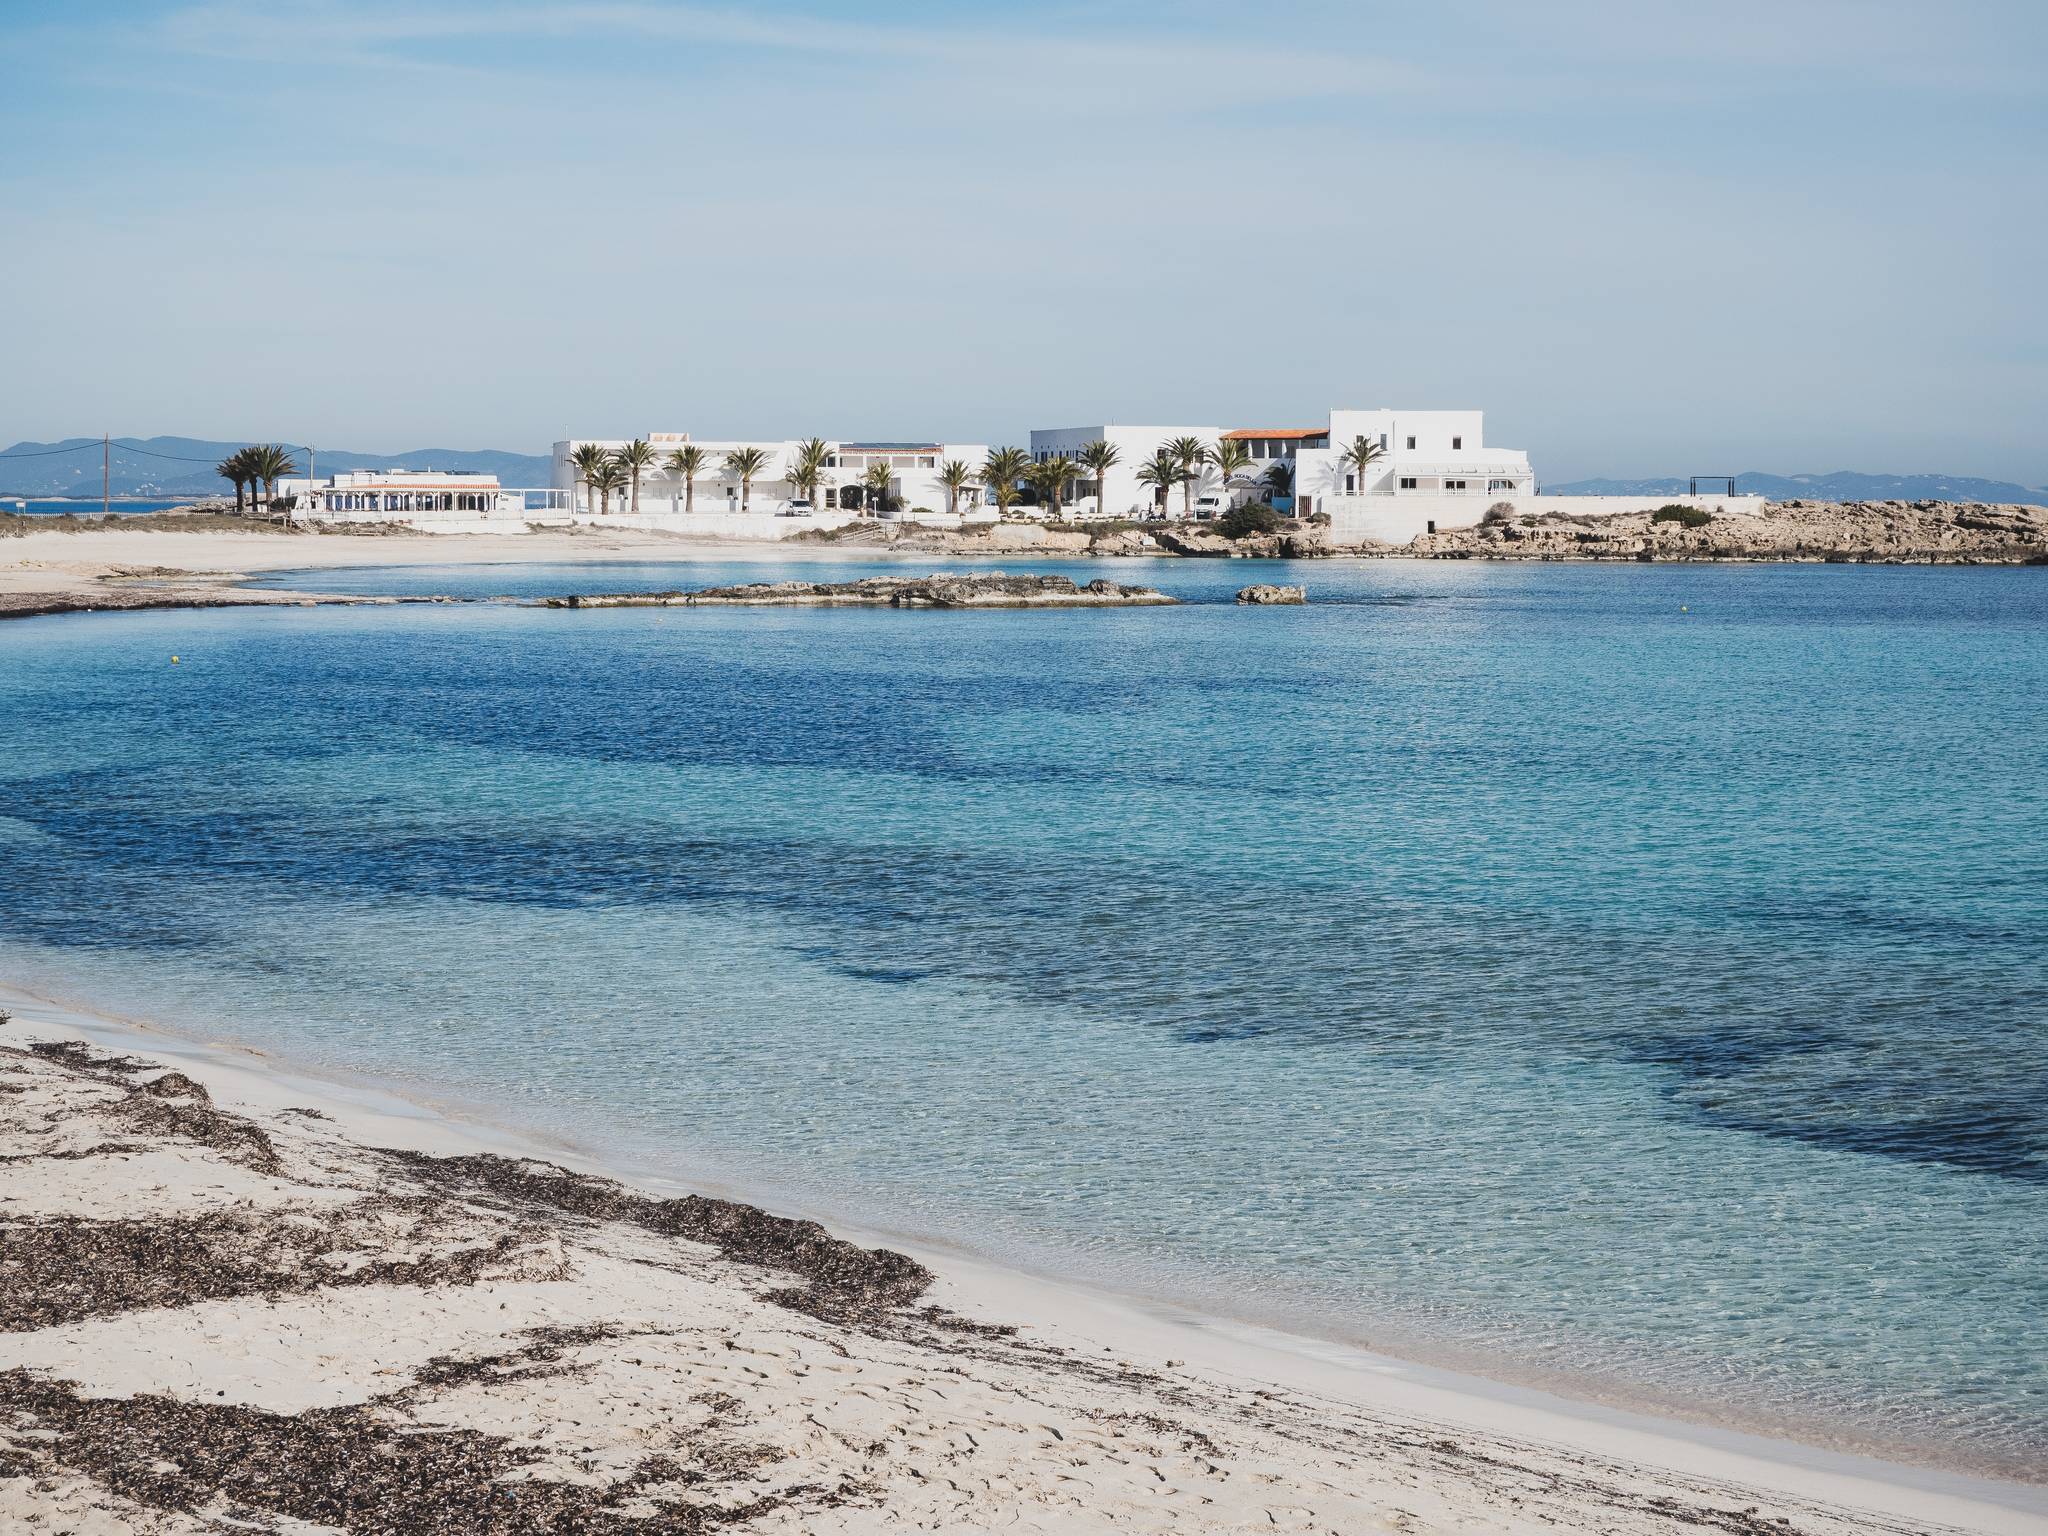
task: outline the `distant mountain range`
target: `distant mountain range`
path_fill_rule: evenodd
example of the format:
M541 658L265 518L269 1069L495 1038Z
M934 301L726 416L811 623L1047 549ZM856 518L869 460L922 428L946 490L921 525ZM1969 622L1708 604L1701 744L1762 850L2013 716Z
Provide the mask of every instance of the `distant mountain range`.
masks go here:
M1898 500L2031 504L2048 506L2048 489L1966 476L1932 475L1874 475L1840 470L1831 474L1781 476L1749 471L1736 477L1734 490L1739 494L1759 494L1775 501L1799 499L1836 502ZM1541 487L1547 495L1682 495L1690 488L1687 478L1668 477L1649 479L1589 479Z
M113 439L109 488L114 496L175 497L185 495L232 494L232 489L214 473L214 466L246 443L167 437ZM19 442L0 452L0 495L98 498L102 487L101 439L74 438L53 442ZM375 455L316 447L314 467L321 476L337 470L366 469L436 470L495 474L503 486L537 487L549 484L550 460L546 455L526 455L500 451L429 448L396 455ZM306 472L306 456L302 449L295 451L299 472Z

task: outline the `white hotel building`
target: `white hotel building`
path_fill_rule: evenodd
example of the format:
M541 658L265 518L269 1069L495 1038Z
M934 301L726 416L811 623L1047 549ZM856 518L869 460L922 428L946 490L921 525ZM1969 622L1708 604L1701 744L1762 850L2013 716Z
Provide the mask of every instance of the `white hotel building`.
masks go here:
M1481 410L1382 410L1333 409L1326 424L1306 427L1135 426L1116 424L1032 431L1030 453L1040 462L1060 455L1076 459L1086 443L1100 438L1116 446L1120 456L1100 489L1083 470L1068 501L1081 516L1142 517L1156 507L1156 490L1137 479L1137 469L1174 438L1193 437L1207 447L1228 439L1244 444L1251 462L1225 486L1213 465L1201 465L1191 498L1218 508L1264 498L1303 517L1326 514L1336 543L1370 539L1401 545L1424 533L1474 526L1495 503L1507 503L1519 514L1607 515L1642 510L1674 502L1737 514L1759 512L1765 499L1753 496L1558 497L1541 495L1526 451L1488 446ZM1347 453L1361 438L1379 451L1362 474ZM1179 517L1183 502L1177 490L1166 499L1167 516ZM1291 504L1277 482L1291 486Z
M1199 464L1185 494L1176 485L1165 499L1166 516L1178 518L1189 504L1200 518L1250 500L1269 500L1301 517L1328 516L1333 542L1403 544L1424 533L1473 526L1498 502L1525 516L1550 512L1596 516L1649 509L1672 501L1735 515L1759 511L1764 498L1749 496L1556 497L1540 495L1526 452L1487 445L1482 411L1339 410L1323 424L1306 426L1136 425L1113 423L1029 432L1029 454L1040 462L1062 456L1077 462L1062 503L1066 516L1126 518L1153 515L1159 499L1137 472L1163 445L1188 437L1207 449L1231 440L1245 447L1249 462L1224 485L1212 463ZM990 451L985 443L831 440L814 507L793 508L799 440L696 441L703 458L691 498L667 459L692 441L685 433L653 433L647 437L655 457L640 477L638 514L631 513L630 490L613 493L607 525L676 529L693 498L689 527L724 537L781 539L809 527L835 527L872 513L866 475L886 467L891 505L879 514L952 526L994 519L985 486L964 490L951 517L940 473L953 460L979 475ZM627 447L625 439L567 439L553 444L550 487L507 489L489 475L397 470L343 472L320 482L288 478L277 487L317 519L351 522L394 522L441 531L524 531L598 515L572 455L588 443L612 452ZM766 457L741 510L743 483L724 466L729 452L757 447ZM1119 453L1101 487L1077 461L1084 447L1099 438ZM1361 438L1377 451L1362 475L1349 452Z
M1117 424L1032 431L1031 456L1041 461L1062 455L1075 459L1088 442L1099 439L1114 444L1120 454L1099 497L1092 476L1077 485L1080 510L1092 515L1141 516L1156 506L1156 489L1137 480L1137 469L1176 438L1192 437L1207 447L1233 440L1244 446L1251 462L1224 487L1214 466L1202 465L1192 495L1234 503L1271 497L1304 517L1330 510L1329 499L1400 497L1405 502L1452 497L1450 517L1469 506L1475 523L1492 500L1532 496L1535 480L1525 451L1485 447L1482 411L1336 410L1325 425L1309 427L1134 426ZM1381 455L1361 477L1340 456L1360 437L1377 446ZM1166 503L1169 516L1179 515L1181 500L1177 491Z
M684 433L651 433L648 438L657 458L641 475L640 516L675 517L691 501L681 477L666 466L670 455L692 443L703 452L703 464L694 483L694 512L740 514L744 496L748 513L773 517L787 511L800 494L792 477L802 440L697 440ZM877 515L944 521L949 502L938 475L949 460L957 460L978 473L989 452L988 445L923 441L866 442L826 440L829 451L812 516L869 511L866 477L876 466L887 466L892 508ZM577 450L590 443L612 452L628 447L628 439L566 439L552 445L552 483L580 516L599 511L573 460ZM748 487L724 466L728 453L747 448L761 449L767 461ZM967 514L980 500L971 488L959 497L958 513ZM612 513L625 514L629 492L613 494ZM786 526L767 530L771 535L797 531Z

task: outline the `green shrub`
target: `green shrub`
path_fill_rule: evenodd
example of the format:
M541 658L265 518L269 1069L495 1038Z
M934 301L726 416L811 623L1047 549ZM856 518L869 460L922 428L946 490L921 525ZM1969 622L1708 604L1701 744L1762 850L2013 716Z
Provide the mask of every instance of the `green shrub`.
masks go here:
M1705 526L1712 521L1712 514L1703 509L1693 508L1674 503L1653 510L1650 520L1654 523L1678 523L1688 528L1695 528Z
M1249 503L1230 509L1218 521L1219 530L1226 538L1239 539L1258 534L1270 534L1278 531L1282 520L1279 513L1269 503Z

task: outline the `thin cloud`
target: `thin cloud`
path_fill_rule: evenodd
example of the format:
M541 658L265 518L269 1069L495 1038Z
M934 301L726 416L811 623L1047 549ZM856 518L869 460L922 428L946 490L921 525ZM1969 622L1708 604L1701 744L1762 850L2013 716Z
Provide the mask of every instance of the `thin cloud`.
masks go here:
M933 79L950 76L983 92L1101 112L1141 104L1204 111L1226 90L1234 100L1282 94L1295 98L1407 94L1427 90L1432 79L1388 61L1328 47L1302 48L1153 36L1050 37L978 25L909 27L887 22L847 22L804 13L616 4L391 9L314 3L284 11L230 3L193 6L164 18L161 36L175 50L246 62L344 64L405 71L532 75L526 71L417 53L429 45L602 37L620 50L614 68L630 74L637 62L622 46L630 41L684 43L816 57L882 60Z

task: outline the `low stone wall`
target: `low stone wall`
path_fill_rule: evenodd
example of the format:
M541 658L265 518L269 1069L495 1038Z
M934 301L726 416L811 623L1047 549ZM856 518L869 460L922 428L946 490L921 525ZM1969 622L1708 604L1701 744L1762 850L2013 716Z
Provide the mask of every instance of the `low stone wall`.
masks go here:
M1536 517L1554 513L1579 518L1646 512L1673 504L1702 509L1719 516L1756 516L1769 504L1763 496L1596 496L1503 495L1499 496L1400 494L1391 496L1352 497L1334 496L1323 498L1319 506L1331 516L1330 538L1334 544L1355 544L1369 541L1402 546L1433 531L1441 533L1477 526L1496 500L1510 504L1518 517Z

